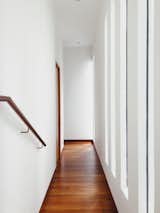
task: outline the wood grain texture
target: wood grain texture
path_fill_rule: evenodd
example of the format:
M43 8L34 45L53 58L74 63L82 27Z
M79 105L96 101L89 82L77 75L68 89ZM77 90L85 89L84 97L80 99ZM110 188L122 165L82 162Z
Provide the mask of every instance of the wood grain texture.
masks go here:
M113 200L107 183L99 160L96 153L92 143L90 142L83 143L79 142L74 143L72 142L66 142L61 158L61 160L57 168L46 197L41 209L40 213L49 213L53 212L57 213L61 212L70 213L76 212L74 213L117 213L116 207Z

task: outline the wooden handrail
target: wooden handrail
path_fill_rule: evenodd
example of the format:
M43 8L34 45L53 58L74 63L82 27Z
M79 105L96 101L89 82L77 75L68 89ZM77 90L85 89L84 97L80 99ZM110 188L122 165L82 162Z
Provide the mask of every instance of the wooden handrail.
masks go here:
M0 96L0 102L5 102L9 104L9 105L16 113L26 125L31 132L35 135L43 146L47 146L46 145L42 139L30 123L24 115L17 106L12 99L13 98L11 98L7 96Z

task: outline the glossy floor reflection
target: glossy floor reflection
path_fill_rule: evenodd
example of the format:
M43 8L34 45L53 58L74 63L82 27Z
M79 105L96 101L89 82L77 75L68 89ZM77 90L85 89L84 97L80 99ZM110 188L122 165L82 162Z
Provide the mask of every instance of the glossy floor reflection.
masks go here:
M90 213L90 212L97 213L103 212L106 213L116 213L117 211L113 200L107 183L100 163L94 148L91 142L66 142L62 155L60 164L58 166L44 202L40 212L43 213L54 213L63 212L70 213L74 212L85 213L83 212Z

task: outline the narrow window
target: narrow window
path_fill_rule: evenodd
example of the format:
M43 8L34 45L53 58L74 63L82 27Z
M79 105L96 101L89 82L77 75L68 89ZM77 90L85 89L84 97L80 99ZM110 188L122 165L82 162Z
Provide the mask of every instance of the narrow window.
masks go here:
M127 169L128 165L128 151L127 146L128 148L127 133L127 85L127 4L126 0L121 0L120 13L120 24L121 22L120 31L120 46L121 44L120 53L120 124L121 130L120 128L121 152L121 184L122 190L127 196L128 192L128 173Z
M111 117L110 121L111 129L111 169L114 176L116 176L116 71L115 67L116 63L116 50L115 52L116 44L115 40L116 36L115 34L116 28L116 21L115 4L115 0L111 1L111 50L111 71L110 76L111 88L110 86L111 91L110 96L111 94L110 101L110 107Z
M104 22L105 26L104 25L105 33L105 157L107 165L109 165L109 116L108 103L109 105L108 100L108 93L109 85L108 74L109 70L108 63L108 53L109 49L108 34L108 15L106 15L105 18L105 24Z
M155 211L155 161L154 163L155 152L154 141L155 143L154 133L155 127L154 122L155 124L154 116L154 112L155 108L154 104L155 100L154 97L155 93L154 88L155 83L154 82L154 77L155 79L154 72L155 69L154 64L154 57L155 59L154 52L154 30L155 32L154 25L155 21L154 17L155 13L154 8L154 1L148 0L148 184L147 182L148 188L148 212L150 213L154 213Z

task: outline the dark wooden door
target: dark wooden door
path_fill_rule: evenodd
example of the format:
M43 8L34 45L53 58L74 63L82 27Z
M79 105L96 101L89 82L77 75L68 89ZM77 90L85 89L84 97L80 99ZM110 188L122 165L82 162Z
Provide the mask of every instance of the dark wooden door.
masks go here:
M61 108L60 93L61 93L60 88L60 67L56 62L56 70L57 86L57 134L56 149L56 155L57 163L59 162L60 158L60 152L61 148L60 144L61 138L61 127L60 129L61 125Z

